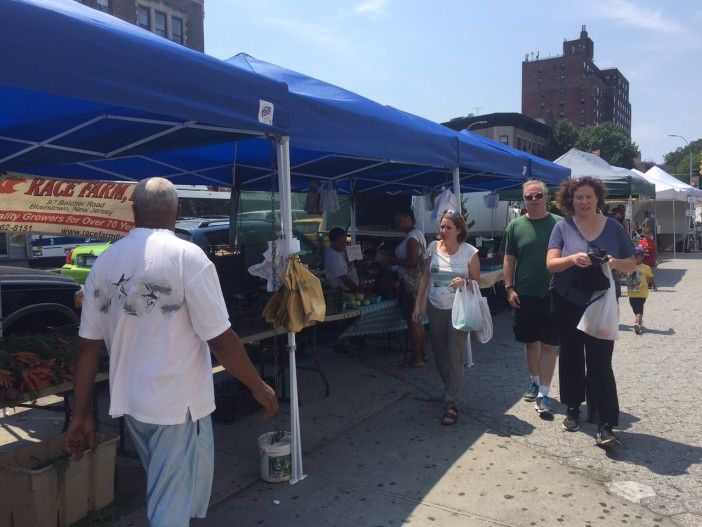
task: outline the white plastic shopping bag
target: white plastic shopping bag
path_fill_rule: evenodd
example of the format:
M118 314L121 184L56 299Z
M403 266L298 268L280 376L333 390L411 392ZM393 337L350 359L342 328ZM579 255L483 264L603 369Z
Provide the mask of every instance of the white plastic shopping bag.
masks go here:
M493 335L493 326L492 317L487 300L484 296L480 295L480 306L483 324L481 329L476 331L476 336L481 343L486 343L490 341ZM478 287L478 283L474 281L473 284L474 288Z
M603 273L609 277L610 287L604 293L600 291L593 293L592 299L581 318L577 328L587 334L596 338L606 340L617 340L619 335L619 309L616 297L615 285L613 279L611 271L608 264L601 264Z
M454 297L454 301L452 309L452 324L454 328L463 331L476 331L482 329L483 325L482 312L481 314L480 301L481 296L477 283L473 280L473 291L469 291L467 287L457 289Z
M432 218L438 222L442 214L449 209L456 211L460 213L458 198L452 191L442 186L441 192L435 200Z

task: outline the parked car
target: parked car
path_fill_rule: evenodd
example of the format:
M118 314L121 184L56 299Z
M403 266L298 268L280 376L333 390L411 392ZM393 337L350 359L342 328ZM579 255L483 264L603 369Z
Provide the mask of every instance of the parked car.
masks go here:
M0 266L0 338L12 334L41 333L56 329L72 327L77 329L79 321L79 313L75 306L75 295L80 289L80 285L70 278L46 271L28 268Z
M85 245L76 247L70 250L66 257L65 262L60 271L62 275L69 277L73 279L80 284L84 284L91 269L100 254L106 250L112 243L108 242L106 243Z
M239 221L238 246L232 249L229 245L229 220L195 219L180 219L176 224L175 232L178 237L194 243L201 247L216 266L224 293L241 292L257 286L260 282L247 272L250 266L263 260L263 253L268 249L268 242L276 237L279 227L266 220L246 218ZM303 233L293 226L293 234L300 242L301 247L300 256L301 260L311 266L316 267L322 264L322 255L318 246Z

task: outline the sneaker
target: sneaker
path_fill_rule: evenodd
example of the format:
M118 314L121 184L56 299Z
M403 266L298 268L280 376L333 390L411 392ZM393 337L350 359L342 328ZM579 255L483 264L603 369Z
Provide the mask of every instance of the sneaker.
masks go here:
M618 441L616 437L613 433L611 426L607 424L599 424L596 435L596 444L603 446L609 446L618 443Z
M547 396L543 396L537 398L535 406L535 410L541 414L546 414L553 415L553 408L551 399Z
M537 384L532 381L529 386L523 397L525 401L529 402L533 402L537 400L539 388Z
M577 432L580 428L580 413L579 409L568 409L566 417L563 422L563 428L570 432Z
M637 324L634 324L633 328L636 335L640 335L641 333L641 325Z

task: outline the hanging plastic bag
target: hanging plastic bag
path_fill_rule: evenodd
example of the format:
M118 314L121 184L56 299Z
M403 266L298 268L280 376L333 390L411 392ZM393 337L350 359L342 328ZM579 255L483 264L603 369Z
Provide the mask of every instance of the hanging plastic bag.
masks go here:
M340 208L336 188L332 180L325 182L320 193L321 211L328 213L332 213L337 212Z
M605 291L594 292L589 303L582 316L577 328L587 334L596 338L606 340L617 340L619 335L619 309L616 297L615 287L611 271L608 264L601 264L602 272L609 277L610 287Z
M472 281L473 287L473 291L469 291L467 287L457 289L454 297L454 301L452 309L452 324L454 328L463 331L476 331L482 329L483 322L479 299L481 296L476 282Z
M438 221L443 213L448 209L460 212L460 209L457 196L447 188L443 187L438 197L435 199L432 217L434 220Z
M320 201L319 184L318 182L311 182L306 195L305 203L303 209L307 213L315 215L320 215L322 214Z
M264 261L251 265L248 269L249 274L267 280L267 292L273 292L278 289L283 282L283 278L285 270L285 260L282 254L282 240L277 240L272 242L268 241L268 249L263 253ZM276 261L275 263L276 273L275 280L273 274L273 244L279 244L276 248Z
M490 341L493 335L493 328L492 315L487 300L484 296L480 295L480 300L479 298L481 315L483 324L481 329L476 330L476 336L480 342L484 344ZM477 281L473 281L473 286L474 288L478 287Z

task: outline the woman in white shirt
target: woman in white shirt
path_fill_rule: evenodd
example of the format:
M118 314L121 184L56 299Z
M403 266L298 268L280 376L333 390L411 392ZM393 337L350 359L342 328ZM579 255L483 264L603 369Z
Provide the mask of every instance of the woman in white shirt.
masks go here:
M467 226L461 214L449 209L442 214L440 221L440 231L436 240L427 247L424 267L417 294L417 298L412 316L415 322L419 321L426 305L428 311L430 340L437 368L444 383L444 395L442 425L454 425L458 417L458 397L464 374L464 359L467 348L467 333L455 329L452 324L451 312L456 289L467 288L472 291L472 285L466 278L477 281L480 279L480 264L476 248L465 242L467 235Z
M423 367L427 361L425 347L426 335L421 320L416 322L412 318L412 314L416 301L416 295L423 269L424 257L426 250L426 240L423 232L416 228L414 212L410 207L398 211L395 215L394 220L396 229L405 233L405 237L395 249L391 263L397 266L396 270L401 281L401 288L398 301L403 318L407 321L409 337L412 348L412 357L411 362L414 367Z

